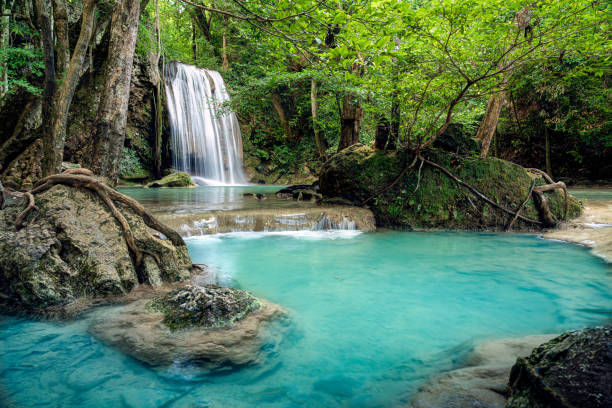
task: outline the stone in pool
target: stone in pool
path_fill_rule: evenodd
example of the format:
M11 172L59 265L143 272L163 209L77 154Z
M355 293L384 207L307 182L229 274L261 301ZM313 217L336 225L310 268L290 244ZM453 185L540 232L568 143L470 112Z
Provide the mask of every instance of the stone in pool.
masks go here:
M510 396L506 408L561 408L582 407L597 408L612 407L612 325L567 332L535 349L528 358L519 358L512 369L509 382Z
M258 360L263 339L264 330L269 322L284 315L284 310L279 306L255 298L246 291L209 285L204 286L186 285L155 299L142 299L121 307L118 312L93 320L89 328L90 333L102 341L141 361L153 366L168 366L177 362L191 362L213 369L228 365L243 365L253 363Z

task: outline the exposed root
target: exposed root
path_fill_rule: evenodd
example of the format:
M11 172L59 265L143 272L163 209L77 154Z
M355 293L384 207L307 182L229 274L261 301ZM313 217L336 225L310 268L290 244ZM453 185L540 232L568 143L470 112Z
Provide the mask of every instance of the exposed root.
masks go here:
M424 163L424 162L422 159L421 161L418 172L417 184L415 190L414 189L415 194L418 190L420 185L422 168Z
M120 193L93 177L93 173L89 170L80 168L68 170L60 174L51 175L40 180L31 191L25 193L29 200L28 207L17 217L16 228L20 228L29 211L33 209L39 210L34 203L34 195L45 191L57 184L61 184L88 189L96 194L104 203L121 227L126 244L134 257L134 262L137 267L141 265L145 254L154 258L158 265L162 264L159 256L151 251L141 248L137 244L130 226L123 214L117 209L115 202L126 205L142 218L146 225L164 235L176 246L185 246L185 243L177 232L161 223L138 202Z
M569 195L566 184L563 182L554 182L552 178L545 172L541 170L534 168L528 168L527 171L541 176L550 184L535 187L534 190L541 193L554 190L559 189L563 190L565 202L564 213L563 219L567 219L569 208Z
M443 167L435 163L421 157L421 161L422 160L429 165L440 170L441 171L460 185L464 186L476 196L487 203L496 208L502 211L512 215L526 222L538 225L542 224L540 221L534 220L521 215L517 212L512 211L498 204L487 197L482 193L475 188L461 180L455 176L449 171Z
M531 196L534 189L535 183L535 179L533 179L531 183L529 191L524 200L519 207L514 216L505 228L505 232L511 230L513 223L517 220L518 216L525 206L529 200Z
M361 206L365 205L367 202L392 188L406 173L409 169L411 169L416 163L418 157L419 156L415 155L414 159L407 165L393 182L379 191L362 202L360 205Z
M15 226L17 230L23 229L23 224L28 214L33 210L40 212L40 210L35 204L34 196L29 192L25 192L24 195L28 199L28 203L26 207L17 217L15 222Z

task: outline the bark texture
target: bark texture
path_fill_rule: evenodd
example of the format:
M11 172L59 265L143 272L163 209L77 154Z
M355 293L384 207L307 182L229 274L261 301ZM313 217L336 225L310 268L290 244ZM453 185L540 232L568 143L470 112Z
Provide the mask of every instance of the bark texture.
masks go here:
M114 6L110 32L109 51L105 75L105 86L98 111L96 122L96 130L93 151L90 158L91 162L89 167L97 174L102 176L114 185L117 180L122 149L124 141L133 62L140 12L140 0L117 0Z
M346 148L355 144L359 141L359 134L360 134L363 111L359 103L355 101L354 95L349 94L344 97L343 103L341 125L341 134L338 148L338 152Z

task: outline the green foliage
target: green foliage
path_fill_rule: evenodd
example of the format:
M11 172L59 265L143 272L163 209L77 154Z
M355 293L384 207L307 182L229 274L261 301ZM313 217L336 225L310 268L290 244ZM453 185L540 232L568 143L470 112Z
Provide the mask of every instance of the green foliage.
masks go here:
M0 47L0 59L3 63L0 66L0 83L8 89L7 93L14 93L19 87L29 93L37 95L43 91L36 85L36 80L44 74L44 65L42 52L39 48L34 48L30 42L22 42L18 45L12 46L9 41L6 46ZM33 31L25 24L11 22L9 25L9 32L11 36L17 36L34 39L38 37L37 33ZM2 80L6 74L6 81Z

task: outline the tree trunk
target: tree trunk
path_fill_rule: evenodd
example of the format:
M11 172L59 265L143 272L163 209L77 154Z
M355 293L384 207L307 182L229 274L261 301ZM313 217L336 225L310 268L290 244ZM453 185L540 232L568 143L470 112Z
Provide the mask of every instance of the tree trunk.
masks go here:
M395 150L399 139L400 119L400 113L401 115L399 100L398 96L399 92L398 90L394 90L392 94L391 119L390 127L389 140L386 147L387 150ZM396 77L396 82L400 79Z
M289 123L283 107L282 105L280 96L276 93L273 93L271 98L273 106L277 113L285 134L287 141L291 141L293 137Z
M495 92L490 98L488 102L486 110L475 137L481 141L481 157L487 157L490 147L491 141L496 130L503 103L504 96L502 92Z
M64 0L53 0L53 24L56 42L56 52L57 58L56 75L60 76L67 71L70 59L69 31L68 24L67 6Z
M154 96L155 110L155 136L153 150L153 160L154 174L156 179L160 179L162 175L161 169L162 165L161 151L162 147L162 132L163 128L162 103L162 79L159 68L159 62L161 54L161 30L159 16L159 0L155 0L155 25L157 52L153 61L151 62L156 73L154 80L155 84L155 92Z
M2 3L0 22L0 48L5 48L9 46L9 35L10 33L9 26L14 4L14 0L3 0ZM1 74L0 79L0 100L4 97L8 91L8 70L7 62L3 59L0 63L0 70Z
M109 49L105 74L105 84L96 119L94 145L90 168L95 173L107 179L112 185L116 184L124 141L133 62L140 12L140 0L116 0L113 10L110 32Z
M227 55L227 45L226 34L224 30L222 38L222 69L224 70L228 70L229 68L229 61Z
M36 12L40 29L45 68L42 113L42 133L43 149L42 166L43 177L54 173L57 160L61 161L61 154L55 150L51 129L51 122L53 115L53 97L56 85L55 68L55 61L52 26L50 12L50 4L42 0L35 0Z
M484 117L475 136L481 141L481 157L487 157L492 139L497 127L498 122L505 95L503 89L508 83L509 79L512 74L512 66L502 73L503 77L500 84L502 90L493 93L488 102ZM514 21L517 30L510 35L519 35L526 30L530 23L531 10L529 6L525 6L514 16ZM501 61L498 66L503 67L507 62ZM511 51L513 47L509 47L507 51Z
M317 85L314 79L311 79L311 101L312 123L315 140L319 157L324 160L327 160L326 145L325 140L323 140L319 131L318 122L318 108L317 89Z
M389 139L391 129L390 124L387 118L383 116L381 116L378 121L376 129L376 132L374 144L374 148L380 150L384 150L386 146Z
M344 97L343 104L341 122L341 133L338 148L338 152L347 147L351 146L359 141L359 134L361 129L361 125L363 110L358 103L354 101L354 97L351 93Z
M192 33L192 56L194 65L197 65L197 56L198 52L196 38L196 27L195 29L196 24L194 20L196 19L192 17L191 23Z
M95 7L97 0L85 0L82 11L81 28L77 42L63 79L60 86L56 91L54 97L54 107L52 116L51 133L53 149L55 153L53 157L53 162L49 163L48 174L60 172L64 149L68 114L71 103L79 81L83 73L82 68L87 57L87 52L91 37L95 18Z
M552 169L550 153L550 144L548 128L545 125L544 129L545 139L545 161L546 173L552 178L553 178L553 174Z

